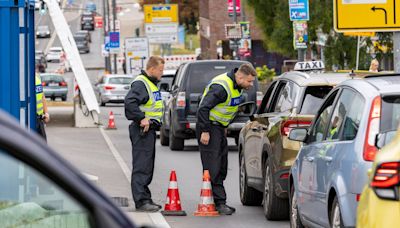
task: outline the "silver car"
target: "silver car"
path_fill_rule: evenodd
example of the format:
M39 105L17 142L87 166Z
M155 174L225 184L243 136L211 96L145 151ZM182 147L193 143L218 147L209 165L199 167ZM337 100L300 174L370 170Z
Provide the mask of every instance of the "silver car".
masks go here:
M345 81L332 90L319 109L310 129L295 129L290 132L289 139L304 142L292 167L289 179L291 204L290 210L291 227L344 227L356 227L356 211L360 195L368 179L367 173L371 166L376 153L380 153L375 145L380 135L397 128L400 118L400 75L375 75L362 79L355 79Z
M61 75L53 73L44 73L40 75L43 87L43 90L46 98L51 98L49 99L54 100L57 98L61 98L62 102L67 100L68 88L67 82L65 80Z
M105 106L106 103L123 103L126 95L128 92L130 88L130 86L134 78L132 76L128 75L104 75L96 85L96 89L98 93L99 103L101 106Z
M61 56L63 49L60 47L54 47L50 48L46 56L47 61L50 62L54 62L52 61L59 62L60 62Z
M51 34L51 32L49 26L45 25L41 25L43 26L39 26L37 27L36 36L38 38L50 38Z

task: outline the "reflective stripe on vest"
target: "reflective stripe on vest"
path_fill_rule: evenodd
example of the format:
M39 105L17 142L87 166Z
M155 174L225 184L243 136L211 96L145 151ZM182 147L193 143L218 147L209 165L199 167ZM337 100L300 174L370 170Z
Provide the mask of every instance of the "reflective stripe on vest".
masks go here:
M210 114L209 119L212 121L216 121L224 126L228 126L231 121L235 116L238 110L238 106L241 102L241 94L242 94L239 90L234 88L234 83L232 79L225 73L215 77L209 84L206 88L203 94L203 99L207 93L208 93L209 89L212 84L217 84L223 86L223 87L227 93L227 98L225 102L218 104L212 109L210 110Z
M40 76L37 73L35 76L35 83L36 101L36 107L37 115L42 115L44 114L43 105L43 87L42 85Z
M139 107L141 111L145 113L145 117L150 119L154 119L160 122L161 123L162 116L164 107L163 106L163 102L158 87L145 76L143 75L138 75L134 81L139 81L143 82L149 95L149 99L146 104L141 104Z

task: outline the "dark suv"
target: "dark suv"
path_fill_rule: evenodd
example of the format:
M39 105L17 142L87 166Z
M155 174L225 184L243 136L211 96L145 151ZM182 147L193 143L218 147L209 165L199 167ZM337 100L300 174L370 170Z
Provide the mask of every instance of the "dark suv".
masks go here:
M170 93L170 98L166 103L163 119L163 126L160 132L160 140L162 145L169 146L171 150L183 150L184 146L184 140L187 139L195 138L195 132L197 119L196 114L203 92L208 83L216 76L223 73L228 72L235 68L237 68L241 65L249 62L241 61L215 60L205 60L203 61L190 62L180 66L173 81ZM233 137L237 140L240 131L249 117L237 116L228 128L228 137ZM243 92L244 101L252 101L256 102L258 97L261 103L262 92L258 92L258 81L256 80L253 87L249 90Z

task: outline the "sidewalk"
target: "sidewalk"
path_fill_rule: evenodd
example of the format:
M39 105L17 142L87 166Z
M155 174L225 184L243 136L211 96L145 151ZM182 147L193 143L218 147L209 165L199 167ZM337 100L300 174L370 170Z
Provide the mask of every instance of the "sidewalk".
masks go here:
M147 213L135 212L131 192L130 184L127 176L130 177L130 171L125 164L119 164L115 157L115 152L118 153L118 151L111 151L110 147L103 136L100 128L76 128L72 127L73 123L72 114L73 116L73 107L49 107L49 112L51 116L51 122L46 128L49 146L56 150L62 156L76 167L83 173L87 175L91 175L98 179L94 181L98 187L104 191L109 197L117 197L128 198L129 206L120 208L139 226L149 225L157 227L169 227L164 218L160 213Z

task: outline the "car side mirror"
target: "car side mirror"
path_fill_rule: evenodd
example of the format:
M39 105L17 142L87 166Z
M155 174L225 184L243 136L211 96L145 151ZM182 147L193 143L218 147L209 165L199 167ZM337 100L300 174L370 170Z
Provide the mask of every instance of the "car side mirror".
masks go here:
M172 93L173 92L179 88L178 85L173 85L171 89Z
M167 83L161 83L160 86L160 91L163 91L170 92L169 88L169 84Z
M307 129L303 128L295 128L297 129L292 129L289 134L289 140L297 141L302 142L304 142L307 136Z
M247 102L245 102L239 105L238 108L238 114L242 116L252 117L255 112L257 107L255 102L251 101Z

